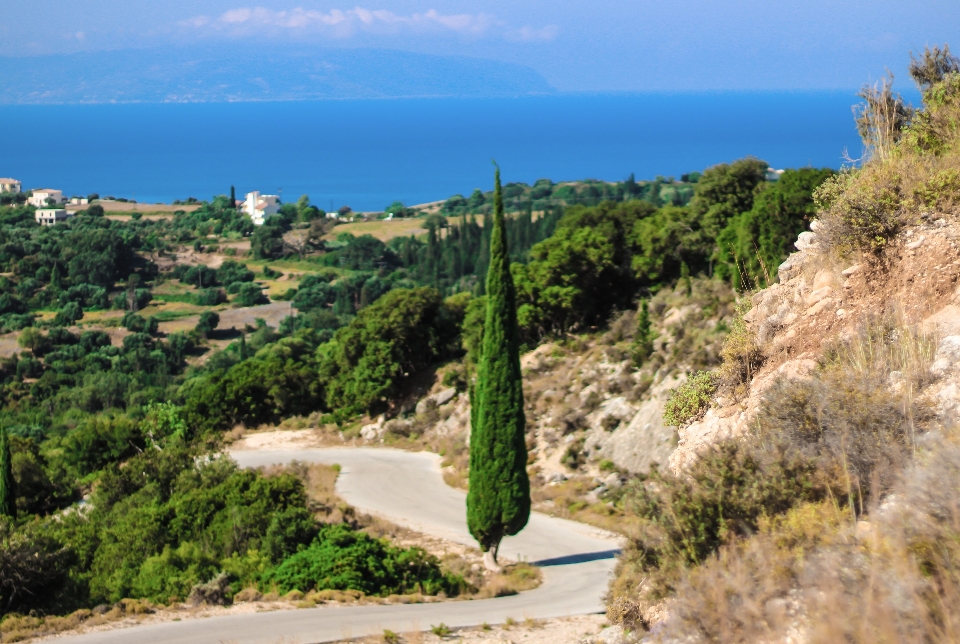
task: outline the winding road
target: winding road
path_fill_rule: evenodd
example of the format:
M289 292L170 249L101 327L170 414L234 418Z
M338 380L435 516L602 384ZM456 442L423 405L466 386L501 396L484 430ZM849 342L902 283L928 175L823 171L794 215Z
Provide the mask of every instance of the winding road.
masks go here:
M602 601L614 564L618 543L587 525L533 513L526 528L519 535L505 539L500 548L501 558L529 561L542 567L543 582L539 588L512 596L480 600L404 605L319 606L315 608L242 614L148 624L110 631L66 637L59 641L79 644L135 642L139 644L262 644L294 641L301 644L325 642L382 633L386 628L396 632L423 630L442 622L451 627L504 623L507 619L548 618L603 612ZM471 546L475 545L465 523L465 493L447 486L442 479L439 456L425 452L415 453L379 448L333 448L319 449L235 451L230 454L244 468L299 461L342 465L336 489L344 500L364 512L376 514L414 530Z

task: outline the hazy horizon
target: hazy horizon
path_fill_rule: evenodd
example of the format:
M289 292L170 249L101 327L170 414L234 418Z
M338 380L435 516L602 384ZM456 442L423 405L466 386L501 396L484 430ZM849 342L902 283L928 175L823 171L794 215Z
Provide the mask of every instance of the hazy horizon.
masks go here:
M898 77L901 92L909 85L905 72L910 52L949 40L960 21L960 3L932 0L905 3L889 0L838 3L821 0L774 4L750 0L680 0L672 3L599 1L590 3L490 0L480 3L457 0L384 0L363 7L323 1L263 0L252 6L230 0L177 0L148 4L103 0L76 0L67 5L53 0L7 0L4 20L0 24L0 56L8 61L41 55L157 48L173 53L191 44L272 48L285 44L306 45L329 51L388 50L441 57L460 56L527 67L558 92L629 92L709 90L850 90L881 78L889 67ZM449 82L449 75L440 72L437 82Z

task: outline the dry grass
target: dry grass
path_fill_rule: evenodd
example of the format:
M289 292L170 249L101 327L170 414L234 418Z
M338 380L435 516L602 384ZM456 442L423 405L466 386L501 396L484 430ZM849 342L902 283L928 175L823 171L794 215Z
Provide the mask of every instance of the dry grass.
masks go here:
M778 442L817 461L821 470L835 476L844 490L847 502L863 515L870 500L885 495L916 450L918 437L930 428L932 413L929 403L918 393L934 379L930 371L936 349L936 340L890 318L867 322L852 338L835 344L827 350L820 368L812 379L777 383L766 395L757 423L757 437L764 442Z
M642 522L639 540L627 552L614 585L608 615L630 628L649 627L665 596L669 619L658 627L653 641L718 642L770 642L788 639L809 642L953 642L960 633L960 539L960 508L954 492L960 488L960 433L937 427L923 389L934 381L931 371L937 340L904 324L900 315L892 314L866 322L858 332L829 346L812 378L780 381L767 392L751 434L742 442L706 456L679 480L661 476L645 483L641 497L660 500L644 514L657 530ZM711 543L696 540L711 525L709 509L719 491L726 523ZM709 554L679 562L670 552L682 553L693 543L701 543ZM800 468L772 467L778 458Z
M81 609L64 616L25 616L14 613L6 614L0 624L0 642L17 642L78 629L94 627L131 618L136 619L156 612L158 607L147 600L124 599L111 606L102 606L95 610Z
M471 597L481 599L513 595L526 590L530 590L539 586L542 581L542 574L539 568L522 562L505 566L504 565L500 573L494 575L487 579L485 584Z
M876 251L884 248L900 229L924 218L960 215L960 151L956 144L960 136L960 75L955 74L924 93L925 109L916 113L910 126L895 147L876 156L858 170L842 173L829 180L817 191L816 199L821 212L817 236L824 249L843 257L858 251Z
M596 487L593 477L577 476L553 484L532 486L531 494L535 509L558 517L583 522L616 533L623 533L629 531L629 518L620 506L611 502L596 501L592 502L588 501L588 492Z
M757 536L728 547L702 567L690 573L670 605L670 617L654 641L724 642L782 641L787 636L813 644L894 642L943 644L960 641L960 505L955 492L960 488L960 445L955 429L925 439L918 461L903 472L892 495L871 511L870 520L853 524L851 513L840 511L830 502L798 508L779 520L769 521Z
M348 233L358 236L369 234L382 241L386 242L393 238L414 235L419 236L428 234L423 225L424 219L416 218L402 218L400 219L347 223L338 225L326 238L332 240L342 233ZM452 225L459 223L460 217L448 217L448 222ZM482 218L477 221L482 227Z

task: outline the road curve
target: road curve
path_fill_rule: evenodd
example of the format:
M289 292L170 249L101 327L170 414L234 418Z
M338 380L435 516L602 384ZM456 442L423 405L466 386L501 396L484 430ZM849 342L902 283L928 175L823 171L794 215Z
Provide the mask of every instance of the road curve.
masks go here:
M529 561L542 566L543 582L539 588L512 596L492 599L411 605L319 606L311 609L285 610L158 623L61 638L71 644L116 644L135 641L139 644L265 644L279 641L326 642L381 633L386 629L401 632L426 629L441 622L451 627L501 623L508 619L547 618L603 612L602 598L612 571L617 543L589 526L533 513L526 528L518 536L506 538L500 548L501 557ZM465 494L444 484L437 455L376 448L333 448L319 449L235 451L230 454L243 468L298 461L341 464L336 490L344 500L360 510L379 515L405 527L468 545L475 545L465 523Z

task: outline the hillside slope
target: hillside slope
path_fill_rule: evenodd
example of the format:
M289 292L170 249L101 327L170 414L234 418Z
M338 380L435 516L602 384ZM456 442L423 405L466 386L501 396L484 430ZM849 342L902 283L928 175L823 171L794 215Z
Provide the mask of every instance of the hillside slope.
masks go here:
M802 378L818 368L818 359L830 345L849 338L884 315L893 315L904 325L916 327L936 340L936 370L940 377L922 392L936 400L945 422L960 401L960 374L952 369L960 357L960 223L946 218L943 213L927 212L899 235L879 254L841 260L830 256L818 241L816 232L804 232L797 241L798 251L779 268L781 282L752 295L752 307L745 318L764 350L765 362L750 382L749 394L743 401L720 395L704 417L680 429L677 448L668 460L673 471L682 471L699 452L724 439L743 435L756 417L766 393L779 378Z
M721 368L680 384L666 406L679 421L678 445L669 458L670 469L631 481L624 503L631 537L609 597L608 616L630 633L626 642L954 642L960 638L960 551L956 537L960 513L955 491L960 488L960 159L960 61L946 51L929 50L910 69L924 96L924 109L912 113L886 85L863 90L867 102L858 121L872 156L862 167L831 178L817 193L819 216L795 242L797 250L779 268L779 282L752 295L724 344Z

